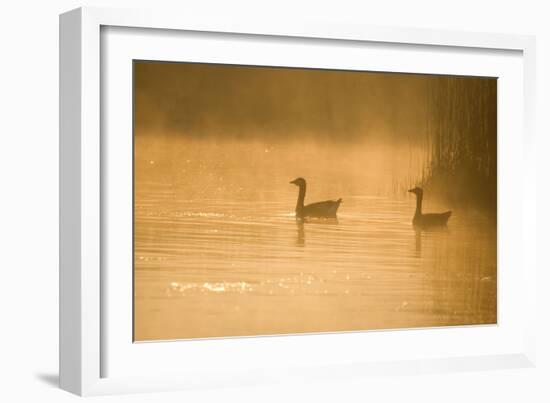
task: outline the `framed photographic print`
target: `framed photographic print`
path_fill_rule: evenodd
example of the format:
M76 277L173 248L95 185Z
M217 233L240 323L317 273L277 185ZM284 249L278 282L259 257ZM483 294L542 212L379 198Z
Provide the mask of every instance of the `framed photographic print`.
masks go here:
M485 324L497 324L497 78L232 65L138 60L133 64L134 106L134 340L139 341ZM423 207L424 198L440 211L452 204L456 212L427 213ZM335 199L310 203L331 196Z
M534 191L533 135L534 39L526 36L361 27L312 23L308 25L192 20L160 13L95 9L78 9L61 16L61 142L60 382L63 388L78 394L101 394L264 383L282 379L308 379L530 366L534 358L532 307L534 300Z

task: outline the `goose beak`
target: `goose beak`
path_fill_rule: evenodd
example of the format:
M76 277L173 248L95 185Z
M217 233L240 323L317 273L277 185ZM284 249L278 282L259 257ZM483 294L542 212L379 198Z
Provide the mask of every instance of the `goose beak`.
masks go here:
M289 184L296 184L296 180L292 180L294 181L290 181Z
M408 192L414 193L414 189L409 189Z

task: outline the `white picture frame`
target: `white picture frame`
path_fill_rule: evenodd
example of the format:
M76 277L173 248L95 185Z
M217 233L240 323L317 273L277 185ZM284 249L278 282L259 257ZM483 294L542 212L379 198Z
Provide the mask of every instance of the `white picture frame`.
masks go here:
M533 366L535 361L535 318L530 316L535 310L536 271L535 162L534 158L535 40L530 36L341 25L316 21L224 20L217 21L148 10L125 10L81 7L60 16L60 385L64 389L80 395L127 393L233 385L237 386L286 381L366 376L383 373L389 375ZM123 283L128 277L113 276L109 243L116 239L116 231L110 232L112 215L105 213L119 207L110 204L114 190L124 192L125 186L112 187L110 177L128 174L115 168L109 158L127 146L111 133L114 126L128 132L128 82L123 75L135 45L154 50L143 51L147 58L165 58L186 33L192 33L195 41L214 33L217 44L238 39L244 44L239 61L244 64L273 64L273 53L247 52L247 38L256 44L299 42L301 49L314 41L335 51L350 44L358 45L353 54L363 52L361 45L394 46L397 57L410 47L415 52L426 52L424 64L410 65L404 71L473 74L492 70L496 60L503 55L502 66L508 66L506 84L519 98L520 111L509 105L510 127L519 127L518 133L499 126L499 136L505 132L504 151L499 150L499 188L502 176L522 185L514 195L504 183L499 198L511 199L501 216L499 204L499 237L507 231L501 224L507 208L520 208L520 215L509 222L509 231L516 233L499 244L499 266L505 256L511 272L505 285L499 280L499 326L490 327L339 334L265 337L185 342L135 344L128 340L128 319L123 316L131 302L123 292L120 303L114 302L105 281ZM335 351L335 346L358 345L367 341L388 346L409 342L419 346L431 344L422 354L411 355L397 347L392 357L382 348L379 356L355 356L343 347L333 354L319 355L317 351ZM230 56L206 56L195 51L193 60L227 62ZM166 365L167 356L184 353L189 358L184 364ZM448 58L428 68L426 64L439 60L429 55L431 50L448 53ZM296 65L320 66L313 53L309 59L298 60ZM470 65L448 67L454 61L471 56ZM122 113L114 121L107 105L116 105ZM464 344L452 352L444 348L454 339ZM343 57L341 67L349 67L354 54ZM381 60L377 68L390 71L392 65ZM281 351L305 352L285 359ZM501 168L503 162L513 162L515 170ZM181 48L176 58L192 57ZM515 300L521 298L521 304L509 304L512 293ZM120 154L123 168L129 162ZM150 371L140 371L140 363ZM291 59L279 62L289 66ZM108 74L118 80L105 80ZM473 347L474 340L484 340ZM501 289L510 291L501 296Z

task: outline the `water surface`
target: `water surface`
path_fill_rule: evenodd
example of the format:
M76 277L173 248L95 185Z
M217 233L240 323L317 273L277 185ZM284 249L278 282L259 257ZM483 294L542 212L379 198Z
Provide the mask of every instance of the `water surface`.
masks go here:
M293 147L261 144L235 145L204 143L167 146L161 142L148 143L137 138L136 146L135 215L135 340L149 340L363 330L496 323L496 224L475 211L454 209L448 228L435 231L416 232L411 225L415 199L405 191L416 171L421 157L415 158L409 150L383 155L384 150L358 147L337 150L320 147L293 154ZM297 221L293 214L298 189L287 182L302 175L308 180L307 201L343 198L337 220ZM426 194L425 205L429 211L448 210L444 204Z

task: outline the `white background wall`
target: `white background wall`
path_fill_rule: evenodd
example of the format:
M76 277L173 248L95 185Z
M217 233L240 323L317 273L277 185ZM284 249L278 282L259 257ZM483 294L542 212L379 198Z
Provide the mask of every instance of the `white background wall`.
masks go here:
M480 31L536 34L538 38L538 159L540 168L539 193L539 298L538 367L534 369L389 378L381 377L335 383L187 392L93 398L100 401L156 402L161 401L269 401L360 401L383 402L387 401L458 402L505 401L550 402L550 376L549 275L543 271L550 268L549 259L541 253L550 246L550 236L544 229L549 225L548 152L550 127L547 117L550 111L550 14L544 1L419 0L307 1L303 0L233 1L105 1L101 2L60 0L46 1L12 1L2 2L0 29L0 145L0 391L0 402L47 401L58 402L75 401L76 397L57 389L58 279L58 14L81 5L97 5L115 7L180 7L180 12L223 15L247 14L250 18L267 13L274 19L284 20L288 16L381 25L462 29Z

